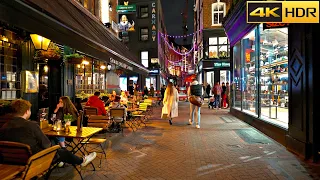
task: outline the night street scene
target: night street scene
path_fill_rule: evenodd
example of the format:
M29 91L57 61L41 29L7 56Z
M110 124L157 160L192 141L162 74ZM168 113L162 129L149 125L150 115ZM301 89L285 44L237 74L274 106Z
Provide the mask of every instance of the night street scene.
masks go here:
M47 180L284 180L320 180L320 111L314 110L314 104L320 96L314 92L316 78L320 80L320 73L314 71L319 65L319 19L319 1L282 1L278 0L258 1L236 0L0 0L0 73L1 77L0 100L0 180L32 179Z

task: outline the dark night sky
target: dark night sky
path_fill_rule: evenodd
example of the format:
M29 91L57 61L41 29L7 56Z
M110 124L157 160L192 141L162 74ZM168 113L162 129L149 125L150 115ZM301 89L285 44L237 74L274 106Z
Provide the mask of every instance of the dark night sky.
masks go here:
M183 35L183 31L182 27L183 25L182 16L181 14L184 10L186 6L186 2L187 0L161 0L162 2L162 7L164 16L164 20L168 34L169 35ZM193 33L193 6L194 0L188 0L188 16L187 22L188 30L187 34ZM177 43L182 45L183 43L182 38L180 38L176 40ZM191 44L192 40L192 36L188 36L188 43Z

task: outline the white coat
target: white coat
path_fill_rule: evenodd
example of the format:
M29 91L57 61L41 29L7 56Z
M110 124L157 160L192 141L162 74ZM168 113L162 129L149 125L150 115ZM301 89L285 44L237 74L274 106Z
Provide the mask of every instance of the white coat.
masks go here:
M173 94L171 96L169 95L167 89L165 92L163 102L164 106L166 106L168 113L167 111L168 117L173 118L178 117L178 104L179 98L177 89L173 87ZM163 115L163 111L161 116L162 117Z

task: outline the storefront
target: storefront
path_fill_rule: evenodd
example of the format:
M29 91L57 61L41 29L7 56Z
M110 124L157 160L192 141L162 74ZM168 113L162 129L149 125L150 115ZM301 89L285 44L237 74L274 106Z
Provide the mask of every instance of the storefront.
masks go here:
M140 64L137 57L133 55L128 51L123 51L126 47L116 38L96 19L90 16L85 8L75 1L64 1L59 2L47 0L41 1L27 0L29 1L9 0L0 1L0 26L1 42L0 40L1 76L2 80L1 95L2 99L11 100L22 98L31 101L32 105L33 118L35 117L38 110L39 99L42 98L40 90L44 90L39 85L46 85L48 93L50 109L54 109L58 101L61 96L68 96L73 99L77 92L85 92L89 94L97 90L104 92L108 87L108 83L113 82L108 79L113 76L108 76L108 65L113 64L115 68L124 69L139 75L149 73L149 71ZM44 48L38 49L31 34L35 34L43 42L51 42ZM38 58L38 52L48 53L49 49L60 57ZM69 59L79 59L82 61L69 61L68 56L73 56L80 53L81 58L74 57ZM117 77L115 83L119 90L119 74L113 72ZM68 11L59 12L54 10L60 8L68 8ZM56 7L57 8L50 9L48 5ZM47 48L52 45L54 48Z
M319 36L316 31L316 26L312 24L246 24L246 1L241 1L235 4L224 20L223 25L230 41L231 57L230 65L231 67L231 87L232 105L230 109L231 113L284 145L290 150L302 156L307 159L311 158L317 161L320 152L319 139L319 134L316 128L320 126L316 120L319 114L313 111L313 100L317 95L313 93L313 85L314 78L320 75L314 72L313 67L317 67L316 63L312 58L316 57L315 45L318 40Z

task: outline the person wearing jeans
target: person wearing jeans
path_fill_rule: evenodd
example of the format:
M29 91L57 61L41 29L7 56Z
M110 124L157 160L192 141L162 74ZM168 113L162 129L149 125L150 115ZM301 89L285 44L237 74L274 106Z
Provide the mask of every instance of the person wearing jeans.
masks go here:
M220 109L221 102L221 98L222 88L220 85L220 83L221 82L217 81L213 88L212 93L214 94L215 100L215 109L218 108Z
M190 112L189 125L192 125L194 121L194 117L195 113L196 110L197 118L196 128L200 129L201 112L200 113L201 108L191 103L190 104ZM196 79L193 79L193 83L192 81L191 85L188 90L188 96L194 96L201 97L203 93L202 91L203 91L202 85L200 85Z

